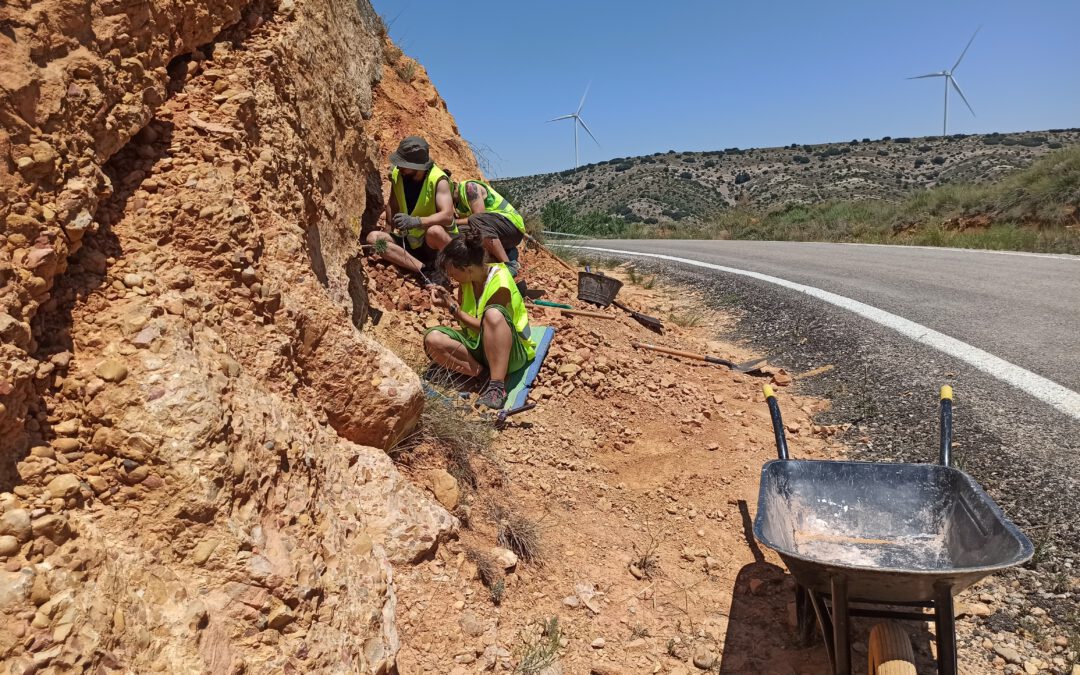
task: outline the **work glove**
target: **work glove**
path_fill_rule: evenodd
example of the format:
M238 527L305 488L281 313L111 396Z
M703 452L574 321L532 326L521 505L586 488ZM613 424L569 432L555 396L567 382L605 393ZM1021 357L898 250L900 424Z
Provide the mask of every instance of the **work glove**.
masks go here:
M404 231L409 229L421 227L421 218L402 213L396 213L393 218L393 223L395 228L400 231Z

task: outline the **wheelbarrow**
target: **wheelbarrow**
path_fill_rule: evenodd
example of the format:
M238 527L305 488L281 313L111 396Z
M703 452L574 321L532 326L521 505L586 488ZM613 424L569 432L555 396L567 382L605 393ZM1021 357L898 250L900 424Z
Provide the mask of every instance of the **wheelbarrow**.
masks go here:
M957 660L953 596L988 575L1026 562L1034 554L1031 542L1006 518L999 507L969 475L951 466L952 418L952 389L942 386L940 401L940 443L938 464L890 463L789 459L779 405L770 386L763 388L770 411L779 459L767 462L762 469L754 534L758 541L778 554L795 579L799 639L809 642L815 623L819 626L835 675L851 674L851 617L863 617L934 622L938 674L957 675ZM907 633L895 621L874 625L868 643L870 675L915 675L914 653Z

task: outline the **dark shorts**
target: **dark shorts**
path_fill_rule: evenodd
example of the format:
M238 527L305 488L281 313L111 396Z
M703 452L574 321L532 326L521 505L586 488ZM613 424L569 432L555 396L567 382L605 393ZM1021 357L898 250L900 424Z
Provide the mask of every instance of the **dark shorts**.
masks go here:
M499 239L504 249L508 251L512 248L516 248L523 240L523 234L510 220L500 214L486 212L469 216L467 225L479 229L484 239L495 238Z
M407 249L408 253L414 257L424 265L430 267L434 266L439 252L431 248L425 244L423 244L416 248L411 248Z

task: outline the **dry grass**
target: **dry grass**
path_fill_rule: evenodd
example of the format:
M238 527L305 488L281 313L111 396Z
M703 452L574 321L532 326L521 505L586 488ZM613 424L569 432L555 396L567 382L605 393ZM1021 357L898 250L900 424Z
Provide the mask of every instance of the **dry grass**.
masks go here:
M636 542L633 544L634 554L634 558L631 565L641 572L644 577L651 579L661 573L659 555L660 540L657 536L647 529L648 537L645 543L639 546Z
M687 308L671 313L670 320L675 324L681 327L688 328L701 326L704 322L706 317L704 311L696 308Z
M418 65L416 61L406 57L395 67L395 70L402 81L408 83L412 82L416 77L418 70Z
M481 582L488 590L494 604L500 605L505 589L505 580L502 571L492 558L478 549L466 545L464 552L466 559L476 565L478 576Z
M538 523L509 509L499 506L492 506L492 515L497 525L497 540L499 545L512 551L521 559L536 564L542 564L542 558L541 530Z
M455 383L460 376L441 368L427 373L427 396L418 429L394 446L389 453L394 458L412 449L426 440L438 441L448 448L448 471L460 481L472 488L476 488L477 476L470 459L475 455L487 453L494 439L494 426L490 420L480 416L458 397Z
M540 638L532 642L526 641L518 664L513 672L523 675L538 675L553 665L557 661L562 635L557 616L543 622L543 628Z

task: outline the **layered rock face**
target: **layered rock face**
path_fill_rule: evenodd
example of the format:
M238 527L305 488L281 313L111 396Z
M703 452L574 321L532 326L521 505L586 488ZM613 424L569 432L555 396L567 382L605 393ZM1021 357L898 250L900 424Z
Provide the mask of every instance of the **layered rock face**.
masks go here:
M74 668L107 672L392 672L397 648L392 565L422 558L457 525L451 515L401 478L383 451L414 426L424 401L418 380L402 362L359 330L366 314L366 281L354 258L359 230L373 225L381 208L380 155L372 128L373 89L382 72L382 28L368 3L345 0L284 1L278 6L238 1L125 3L112 0L44 0L0 9L0 363L0 672L51 672Z

